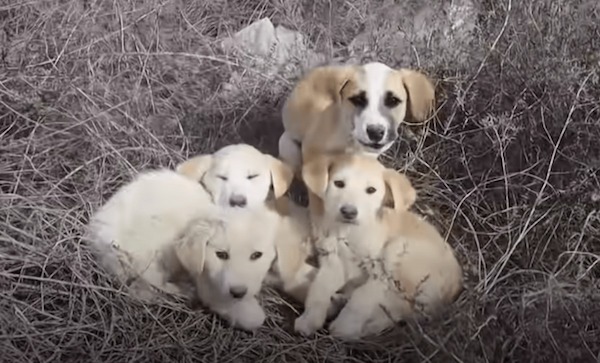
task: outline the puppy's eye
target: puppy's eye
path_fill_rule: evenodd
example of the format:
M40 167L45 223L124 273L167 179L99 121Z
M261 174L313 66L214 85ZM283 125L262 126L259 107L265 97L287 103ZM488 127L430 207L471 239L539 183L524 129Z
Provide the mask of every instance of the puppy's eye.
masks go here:
M257 174L251 174L246 177L248 178L246 179L251 180L257 177L259 175Z
M258 258L262 257L262 252L254 252L250 257L250 259L254 261L255 260L260 259Z
M401 103L401 100L397 97L391 92L387 91L385 95L384 102L385 107L389 108L393 108L397 106Z
M361 92L347 99L356 107L359 108L365 108L368 104L368 100L365 92Z
M366 187L366 193L368 194L372 194L376 192L376 188L372 187L368 187L367 189Z
M334 185L338 188L344 188L345 186L345 182L340 180L336 180L335 182L334 180Z
M217 175L218 178L224 181L226 181L229 179L225 176L221 175Z
M222 260L227 260L229 259L229 255L228 252L224 251L217 251L216 254L217 258L221 259Z

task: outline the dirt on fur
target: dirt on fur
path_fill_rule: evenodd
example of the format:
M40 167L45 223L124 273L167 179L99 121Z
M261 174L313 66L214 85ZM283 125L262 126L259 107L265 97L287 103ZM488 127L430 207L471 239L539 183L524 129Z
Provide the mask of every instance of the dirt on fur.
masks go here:
M296 1L86 0L0 1L0 362L544 362L599 362L600 356L600 4L592 0L415 1L367 0ZM253 334L235 330L212 314L167 297L158 305L144 305L131 298L98 266L80 237L91 214L138 171L150 168L172 167L184 158L234 142L246 142L276 154L281 104L301 72L274 75L263 72L220 50L220 41L256 20L263 18L304 34L311 48L330 61L380 61L395 67L419 68L437 82L438 111L426 124L402 126L400 143L383 158L386 165L408 172L420 195L415 209L434 222L447 237L465 268L466 290L444 316L432 322L402 324L380 336L349 344L322 333L310 339L293 333L293 320L300 308L269 289L261 297L269 314L265 326ZM238 76L236 93L222 90L234 72Z

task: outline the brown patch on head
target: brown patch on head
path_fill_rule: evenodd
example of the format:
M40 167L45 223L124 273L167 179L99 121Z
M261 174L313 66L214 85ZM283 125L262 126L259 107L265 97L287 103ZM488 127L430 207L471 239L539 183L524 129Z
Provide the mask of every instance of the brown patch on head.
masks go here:
M360 87L364 82L361 81L364 79L364 72L361 68L352 66L354 67L347 67L344 74L344 80L338 92L341 100L342 101L348 100L351 97L358 95L362 91L364 91L364 87Z

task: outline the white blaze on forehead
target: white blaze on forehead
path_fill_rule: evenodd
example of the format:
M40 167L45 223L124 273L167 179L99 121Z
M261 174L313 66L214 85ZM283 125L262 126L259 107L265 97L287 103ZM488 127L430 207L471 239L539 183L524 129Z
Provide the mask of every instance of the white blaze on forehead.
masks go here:
M392 70L390 67L382 63L377 62L373 62L363 65L365 79L366 93L368 101L367 109L373 107L377 108L385 93L386 81Z

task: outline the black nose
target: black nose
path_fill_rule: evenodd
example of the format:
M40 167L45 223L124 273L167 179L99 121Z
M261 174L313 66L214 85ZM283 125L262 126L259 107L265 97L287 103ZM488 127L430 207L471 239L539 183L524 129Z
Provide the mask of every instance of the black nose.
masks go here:
M384 126L380 125L368 125L366 129L367 136L368 136L370 140L374 142L378 142L382 140L384 136L386 130Z
M230 293L232 297L236 299L240 299L244 297L245 296L247 292L247 288L245 287L231 287L230 289Z
M247 203L247 201L245 197L241 195L232 195L229 200L229 203L231 207L245 207Z
M343 217L344 218L348 220L352 220L356 218L358 213L356 207L349 205L345 205L340 208L340 212Z

